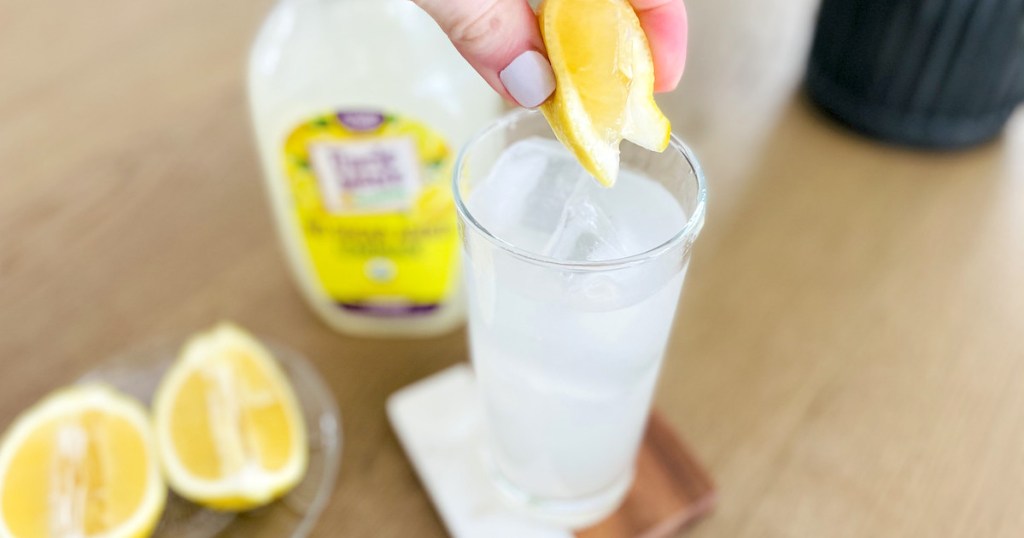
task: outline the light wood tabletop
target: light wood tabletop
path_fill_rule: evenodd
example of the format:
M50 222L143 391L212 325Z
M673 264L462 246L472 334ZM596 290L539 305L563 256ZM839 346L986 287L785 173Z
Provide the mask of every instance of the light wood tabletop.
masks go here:
M937 154L887 147L852 134L830 122L801 96L800 84L816 8L814 0L690 0L691 42L688 70L678 91L660 98L676 130L702 158L710 184L709 216L694 255L656 403L706 463L720 490L716 512L689 532L694 537L811 537L1024 536L1024 114L1017 115L1001 138L971 151ZM189 333L226 317L293 346L312 358L334 392L342 410L345 439L339 483L314 536L443 536L444 530L386 421L383 402L394 390L467 357L464 331L422 342L351 339L331 332L307 309L289 278L270 220L249 124L243 74L247 49L270 0L94 0L87 2L0 0L0 425L5 427L22 408L120 350L156 338Z

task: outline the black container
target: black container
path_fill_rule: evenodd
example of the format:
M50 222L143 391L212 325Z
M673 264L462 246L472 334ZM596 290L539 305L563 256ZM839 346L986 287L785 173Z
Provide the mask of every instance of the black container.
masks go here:
M1024 0L823 0L811 54L806 83L811 98L829 113L855 130L886 141L930 148L954 148L978 144L998 134L1017 105L1024 101Z

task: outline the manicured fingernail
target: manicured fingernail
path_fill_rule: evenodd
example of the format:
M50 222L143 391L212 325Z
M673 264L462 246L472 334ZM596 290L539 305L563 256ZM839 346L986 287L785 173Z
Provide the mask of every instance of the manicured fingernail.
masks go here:
M531 50L521 54L499 73L499 77L509 94L522 106L528 108L535 108L545 101L553 92L555 88L555 79L548 60L539 52Z

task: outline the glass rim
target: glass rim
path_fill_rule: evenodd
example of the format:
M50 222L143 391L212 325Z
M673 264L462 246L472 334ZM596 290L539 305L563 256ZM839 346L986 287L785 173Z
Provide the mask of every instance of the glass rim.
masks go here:
M686 242L691 242L699 234L705 219L707 191L703 168L691 149L674 134L670 134L669 150L677 151L689 165L697 185L697 193L695 207L679 231L659 245L638 253L610 260L588 261L567 261L531 252L515 245L495 235L476 219L465 203L459 186L462 178L462 165L467 156L480 141L497 130L511 125L528 116L540 116L539 110L520 109L504 115L480 130L464 144L457 155L452 176L452 189L457 212L460 218L493 245L518 259L537 265L565 270L582 271L606 271L634 266L658 257Z

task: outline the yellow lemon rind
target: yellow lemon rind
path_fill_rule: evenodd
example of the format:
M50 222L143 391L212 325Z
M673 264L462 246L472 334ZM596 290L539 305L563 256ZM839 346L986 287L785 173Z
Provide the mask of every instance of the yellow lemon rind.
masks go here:
M581 99L566 69L560 68L563 56L560 42L550 37L555 33L550 9L557 9L557 0L544 0L538 11L538 22L555 78L556 84L554 94L539 107L547 120L558 140L571 150L582 166L603 185L608 187L612 186L617 175L618 165L618 152L596 136L591 120L583 108Z

